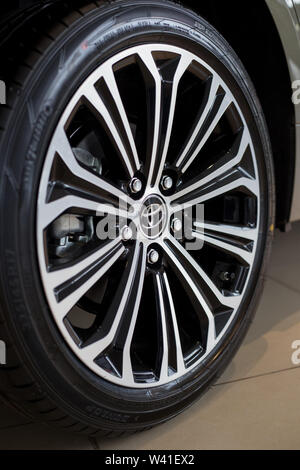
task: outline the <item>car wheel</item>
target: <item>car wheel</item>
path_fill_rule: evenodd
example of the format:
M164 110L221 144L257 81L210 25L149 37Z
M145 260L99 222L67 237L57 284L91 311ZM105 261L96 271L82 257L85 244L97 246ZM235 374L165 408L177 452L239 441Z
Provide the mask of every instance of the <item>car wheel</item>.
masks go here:
M25 45L27 56L10 70L8 106L2 111L1 126L1 310L0 338L7 342L7 366L0 369L2 395L35 417L78 431L112 434L145 429L175 416L202 394L221 374L240 344L251 322L260 293L273 230L274 185L270 143L261 108L250 80L238 58L224 39L208 23L191 11L168 1L121 1L86 4L77 10L61 5L52 5L29 20L13 37Z

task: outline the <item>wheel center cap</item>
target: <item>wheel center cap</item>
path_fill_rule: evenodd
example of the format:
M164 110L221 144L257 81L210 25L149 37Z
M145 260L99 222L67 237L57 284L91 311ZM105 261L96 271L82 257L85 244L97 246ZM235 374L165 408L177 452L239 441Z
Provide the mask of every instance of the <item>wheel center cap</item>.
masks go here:
M149 195L143 202L140 214L140 227L142 232L147 238L152 239L158 238L162 233L166 227L167 219L167 208L165 203L161 197L156 195Z

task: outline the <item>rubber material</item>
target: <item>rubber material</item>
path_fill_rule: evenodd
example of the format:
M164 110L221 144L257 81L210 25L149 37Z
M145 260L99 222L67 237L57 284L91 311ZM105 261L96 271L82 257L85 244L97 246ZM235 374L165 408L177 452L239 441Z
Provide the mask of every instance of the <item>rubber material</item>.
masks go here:
M9 88L8 105L0 110L0 175L0 225L3 229L0 242L0 293L1 297L0 336L7 343L8 366L0 368L0 391L5 399L34 418L53 423L67 429L83 433L114 436L149 428L174 416L191 404L220 376L238 348L250 325L262 290L264 275L272 241L274 216L274 184L271 148L264 117L253 87L239 60L228 44L209 24L192 12L172 2L159 0L123 0L111 2L76 2L78 9L65 3L51 6L36 15L16 32L10 44L3 45L2 51L14 52L8 71ZM64 107L81 81L101 62L124 47L141 42L165 40L203 52L235 90L249 125L257 154L261 181L262 227L253 278L249 285L243 306L218 350L182 379L167 385L145 390L133 390L115 386L89 372L65 345L55 326L43 294L37 263L35 247L35 202L41 169L51 133Z

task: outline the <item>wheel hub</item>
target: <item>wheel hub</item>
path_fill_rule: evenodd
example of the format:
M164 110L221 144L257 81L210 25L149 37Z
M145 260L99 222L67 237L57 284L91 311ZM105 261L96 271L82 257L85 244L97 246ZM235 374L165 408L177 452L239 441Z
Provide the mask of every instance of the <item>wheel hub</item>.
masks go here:
M147 238L152 240L156 239L161 236L166 226L167 222L167 208L166 204L160 196L156 195L149 195L144 201L140 213L140 228L143 235Z

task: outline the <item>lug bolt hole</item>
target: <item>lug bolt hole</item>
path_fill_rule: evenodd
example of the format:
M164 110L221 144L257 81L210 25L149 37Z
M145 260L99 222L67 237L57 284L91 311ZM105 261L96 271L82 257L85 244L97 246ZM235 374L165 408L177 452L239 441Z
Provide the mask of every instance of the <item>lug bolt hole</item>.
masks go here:
M154 249L152 249L148 252L147 259L148 263L152 265L158 263L158 262L160 258L159 252Z
M128 241L132 239L133 237L133 233L132 229L128 226L124 226L121 231L121 236L123 241Z
M135 177L130 181L129 187L130 191L134 194L137 194L141 192L143 188L143 184L142 182L139 178Z

